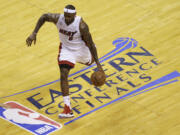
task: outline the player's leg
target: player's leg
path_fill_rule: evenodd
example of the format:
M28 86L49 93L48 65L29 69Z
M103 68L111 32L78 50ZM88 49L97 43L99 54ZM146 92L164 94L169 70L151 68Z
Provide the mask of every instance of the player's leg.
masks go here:
M61 80L60 85L63 97L64 103L64 111L61 113L59 115L60 118L67 118L72 117L74 116L72 112L71 107L69 93L68 74L69 76L70 69L74 67L75 63L75 57L73 55L72 51L67 49L68 48L65 48L61 45L60 44L58 58L58 62L60 70L60 78Z
M59 115L60 118L69 118L74 117L73 113L71 109L71 105L70 101L69 90L68 77L70 70L72 67L70 65L66 64L61 64L59 65L60 69L60 76L61 80L60 85L63 97L64 103L64 111L61 113Z
M94 59L88 47L85 46L83 47L80 49L79 48L78 55L76 58L76 62L89 66L94 63Z
M71 67L69 65L63 64L58 66L60 67L60 77L61 81L60 84L62 92L62 95L65 96L69 96L69 90L68 77L70 70Z

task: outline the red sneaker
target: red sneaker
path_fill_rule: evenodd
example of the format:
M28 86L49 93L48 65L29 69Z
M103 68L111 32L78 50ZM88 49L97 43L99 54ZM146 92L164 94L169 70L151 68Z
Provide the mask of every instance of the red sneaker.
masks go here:
M59 118L70 118L74 117L73 113L69 106L68 107L65 103L64 110L63 112L59 114Z

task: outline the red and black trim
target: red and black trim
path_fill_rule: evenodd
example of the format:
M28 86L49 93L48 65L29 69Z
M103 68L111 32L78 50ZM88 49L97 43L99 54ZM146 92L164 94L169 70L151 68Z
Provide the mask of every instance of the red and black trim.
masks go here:
M59 48L59 52L57 60L58 58L58 64L61 65L65 64L68 65L73 68L73 67L76 65L68 61L64 60L59 61L59 59L62 47L62 43L60 43Z
M72 67L73 68L75 64L72 63L68 61L64 60L57 62L60 64L58 65L66 64Z
M59 63L59 61L60 54L62 47L62 43L60 43L59 47L59 51L57 59Z

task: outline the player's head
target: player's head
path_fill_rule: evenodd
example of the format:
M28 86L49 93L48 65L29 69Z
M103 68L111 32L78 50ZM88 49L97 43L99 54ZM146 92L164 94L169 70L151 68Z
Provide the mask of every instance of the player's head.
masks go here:
M74 19L76 15L76 10L74 6L72 5L66 5L64 9L64 14L66 22L72 22Z

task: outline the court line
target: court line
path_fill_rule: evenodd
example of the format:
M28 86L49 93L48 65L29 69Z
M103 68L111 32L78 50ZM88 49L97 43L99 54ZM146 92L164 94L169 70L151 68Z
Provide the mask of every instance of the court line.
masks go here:
M143 91L138 93L138 90L137 92L138 89L131 92L114 100L113 100L110 102L103 105L88 112L76 118L65 123L63 124L66 125L67 125L83 117L87 116L87 115L96 111L109 105L119 100L122 101L138 95L149 91L160 87L165 86L172 83L179 81L176 79L177 80L173 80L169 82L162 84L158 86L153 87L149 89L147 89Z

